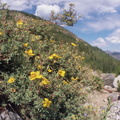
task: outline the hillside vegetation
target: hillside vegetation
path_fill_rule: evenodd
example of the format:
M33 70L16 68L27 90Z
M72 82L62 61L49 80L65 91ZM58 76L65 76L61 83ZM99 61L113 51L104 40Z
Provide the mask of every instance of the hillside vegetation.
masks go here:
M110 56L100 49L96 47L94 47L90 45L84 41L76 37L76 36L64 29L59 27L60 26L55 26L53 31L54 34L55 32L55 39L59 41L62 41L70 43L71 42L78 41L77 46L78 44L78 48L79 54L81 54L85 56L85 62L90 65L93 69L98 70L100 70L105 73L115 73L119 74L120 70L120 61L117 60Z
M95 90L101 90L103 85L103 81L94 75L94 70L90 66L94 67L96 69L102 70L108 72L115 72L118 70L119 62L103 52L97 48L95 48L86 43L82 40L78 39L75 35L66 30L61 27L54 24L50 22L28 14L20 12L14 11L4 10L0 10L0 107L6 107L10 106L25 120L89 120L104 120L106 113L101 112L94 108L94 106L84 105L87 101L87 95L90 91Z
M81 54L85 56L85 62L91 67L95 70L100 70L105 73L115 73L119 74L120 72L120 61L115 59L109 55L105 52L100 49L96 47L94 47L90 45L69 31L55 24L52 24L51 29L50 28L49 34L52 34L52 39L56 40L54 41L58 41L61 42L59 41L66 43L66 42L69 43L76 41L77 41L78 48L79 54ZM33 15L27 13L21 12L23 14L29 17L30 17L43 21L42 19ZM48 22L47 20L46 22Z

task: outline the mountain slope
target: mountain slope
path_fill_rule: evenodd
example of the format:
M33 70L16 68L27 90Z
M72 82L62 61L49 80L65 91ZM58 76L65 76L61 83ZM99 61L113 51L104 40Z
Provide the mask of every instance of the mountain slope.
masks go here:
M102 70L100 71L111 73L109 72L114 72L119 74L120 68L120 61L117 60L112 57L105 52L100 49L96 47L91 46L91 45L74 35L72 35L74 34L68 31L66 32L67 31L63 28L57 26L55 30L55 27L53 33L55 33L55 39L58 40L70 43L71 42L79 41L77 42L79 43L77 43L79 47L78 50L79 48L79 52L82 56L83 54L85 58L85 62L89 65L94 69L97 70Z
M70 120L74 119L81 120L85 119L94 120L104 120L105 116L102 111L96 111L95 106L85 106L89 98L87 98L88 94L94 90L101 90L103 87L103 81L99 77L94 75L94 73L98 74L98 71L94 71L91 67L96 67L93 69L100 69L107 68L103 70L106 71L110 70L106 64L109 64L116 69L112 69L111 68L112 72L116 72L119 62L115 60L111 57L99 49L91 46L82 40L76 37L75 35L59 26L56 25L50 22L28 14L15 11L4 10L0 10L0 101L0 105L1 109L10 108L15 111L20 115L22 119L27 120L64 120L62 119ZM99 67L103 66L103 68Z
M41 33L46 32L50 37L50 34L52 34L52 38L51 39L55 40L57 45L57 41L58 42L61 42L59 44L63 44L67 42L68 43L76 42L78 46L79 52L80 55L84 55L85 59L85 62L89 65L94 69L96 70L100 70L104 72L112 72L119 73L120 71L120 61L117 60L113 58L109 55L107 54L103 51L96 47L93 47L84 41L79 38L75 35L69 31L65 29L64 28L50 22L42 19L33 15L28 14L23 12L13 11L8 11L12 14L18 14L18 18L15 19L23 19L25 22L25 19L30 19L32 18L38 20L39 22L43 22L43 24L49 24L49 33L45 31L42 30L42 26L41 25L37 32L37 30L32 30L31 28L31 33L34 34L39 35L41 31ZM7 19L12 19L8 17L10 16L5 16L9 18Z

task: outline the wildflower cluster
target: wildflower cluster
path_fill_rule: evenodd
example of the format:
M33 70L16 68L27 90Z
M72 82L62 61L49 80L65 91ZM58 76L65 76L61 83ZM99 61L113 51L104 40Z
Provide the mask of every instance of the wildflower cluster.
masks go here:
M55 53L52 54L52 55L48 57L48 58L52 60L53 59L57 59L62 58Z
M23 24L22 20L18 20L16 23L16 25L18 28L22 28Z
M88 75L89 71L89 67L84 65L84 59L85 59L83 55L79 53L78 48L77 41L65 43L66 42L57 41L53 35L50 30L54 29L55 26L49 22L41 20L31 19L31 17L27 17L21 13L17 14L13 12L13 13L8 15L12 18L12 20L7 18L5 23L4 18L6 18L6 14L7 14L5 10L3 10L3 17L0 22L0 42L1 40L0 49L0 79L1 77L0 85L0 89L3 93L5 97L6 105L10 103L6 102L9 101L15 108L19 108L18 112L22 115L23 119L29 120L56 119L54 120L61 119L65 119L69 120L74 119L83 120L85 112L83 104L85 103L86 99L86 94L88 93L83 93L80 89L84 88L85 86L89 86L91 90L95 88L91 85L97 86L97 90L101 86L102 82L90 74Z

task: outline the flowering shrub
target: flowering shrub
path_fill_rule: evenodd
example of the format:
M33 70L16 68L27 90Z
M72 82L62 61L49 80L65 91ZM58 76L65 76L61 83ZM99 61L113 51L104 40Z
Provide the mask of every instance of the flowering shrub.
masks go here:
M85 114L87 110L85 110L83 105L86 101L87 93L82 93L81 89L88 85L91 89L98 89L103 84L91 74L89 72L90 68L85 66L84 61L85 58L79 52L77 48L77 41L74 41L74 43L61 43L61 41L57 41L53 40L52 32L51 34L50 31L53 26L50 22L48 22L41 20L32 19L19 13L9 13L9 16L13 19L7 19L5 10L1 10L2 16L0 22L0 66L1 66L0 71L0 79L1 77L0 86L0 90L5 97L3 104L7 106L9 102L12 106L17 106L13 108L20 114L23 119L30 120L72 120L76 119L81 120L86 118ZM90 119L90 115L86 117ZM94 82L94 87L92 86Z

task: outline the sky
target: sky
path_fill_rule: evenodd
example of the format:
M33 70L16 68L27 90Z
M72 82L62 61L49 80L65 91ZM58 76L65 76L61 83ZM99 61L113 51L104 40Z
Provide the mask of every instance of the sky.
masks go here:
M43 18L48 19L50 14L53 9L57 15L57 13L61 13L63 9L67 9L66 10L69 8L69 4L71 3L75 4L75 8L74 8L77 14L82 16L74 26L64 26L64 27L73 33L78 37L82 39L88 43L93 46L96 46L105 51L107 50L115 52L120 52L120 6L120 0L1 0L3 4L4 3L6 3L11 6L10 7L9 9L27 12L28 13L36 15Z

